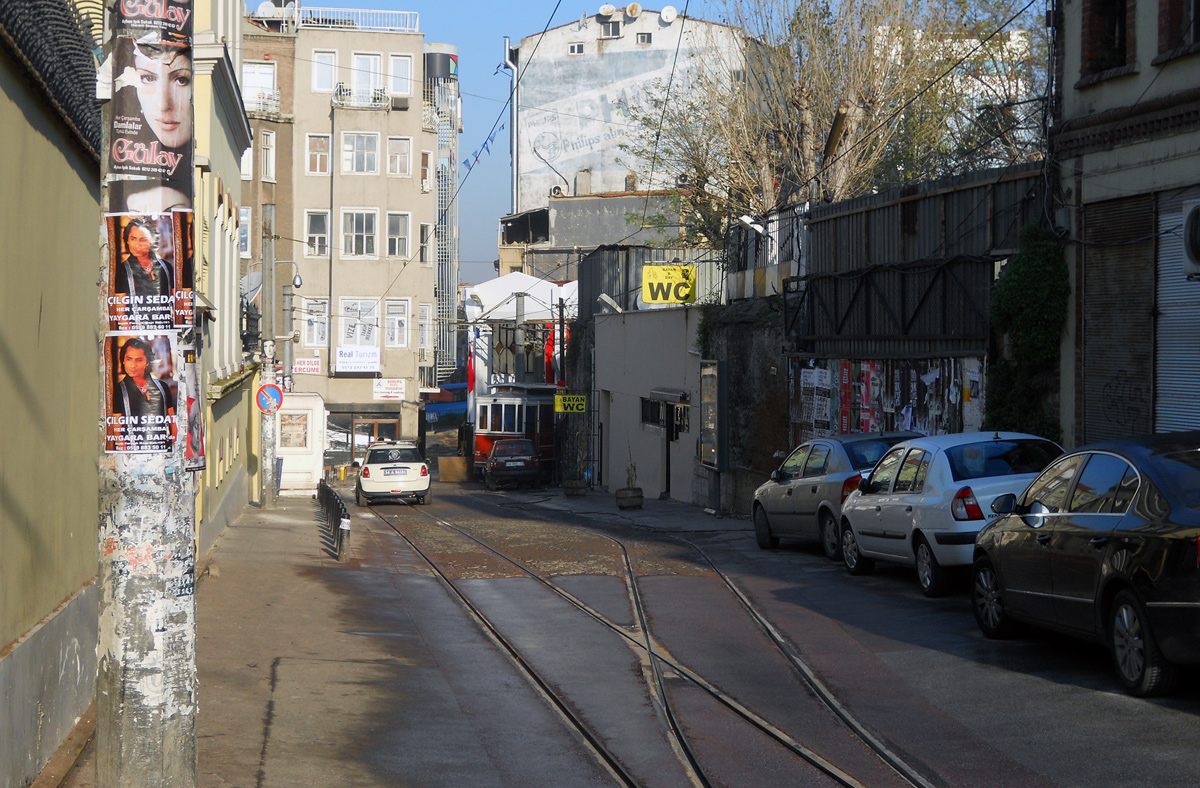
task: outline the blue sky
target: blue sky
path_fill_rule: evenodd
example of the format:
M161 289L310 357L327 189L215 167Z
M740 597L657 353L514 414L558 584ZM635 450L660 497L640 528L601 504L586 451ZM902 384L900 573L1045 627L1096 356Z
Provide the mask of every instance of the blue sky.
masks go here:
M503 42L506 35L515 43L544 29L577 20L582 13L595 14L606 0L521 0L512 3L495 0L352 0L308 2L301 0L304 7L330 7L418 12L426 42L451 44L458 47L464 130L459 139L460 157L463 161L487 141L495 123L505 126L469 173L459 162L460 281L473 284L494 277L493 261L497 258L497 220L509 213L511 201L509 115L505 104L511 87L510 72L496 67L503 62ZM716 1L692 0L689 15L704 18ZM656 11L669 4L682 11L688 0L664 0L658 3L642 2L645 8ZM257 7L259 0L247 0L251 8ZM626 3L613 0L613 4L621 7Z

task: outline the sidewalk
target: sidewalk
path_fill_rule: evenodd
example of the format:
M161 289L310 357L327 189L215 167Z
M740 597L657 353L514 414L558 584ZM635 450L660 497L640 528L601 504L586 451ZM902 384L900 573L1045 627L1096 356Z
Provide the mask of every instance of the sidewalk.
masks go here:
M271 511L249 507L219 540L197 589L198 730L198 786L379 786L403 784L416 773L429 785L588 784L596 767L506 661L413 555L353 504L349 561L338 564L323 535L319 508L311 498L284 497ZM675 501L646 500L641 510L618 510L612 494L594 490L579 498L566 498L557 487L508 495L516 504L568 511L590 519L641 523L672 531L751 529L745 520L717 518ZM96 783L94 738L61 782L44 771L37 788L91 788ZM538 730L539 743L518 741L506 720L519 719ZM519 764L497 763L503 752L523 753ZM461 764L461 773L445 773L446 762ZM470 704L488 712L472 716Z

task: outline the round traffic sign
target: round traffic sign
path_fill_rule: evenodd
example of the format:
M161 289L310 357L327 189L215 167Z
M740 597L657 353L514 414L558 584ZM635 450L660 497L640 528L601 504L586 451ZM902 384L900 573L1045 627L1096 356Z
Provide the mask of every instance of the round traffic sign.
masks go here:
M264 384L257 390L256 401L257 406L262 412L270 414L278 411L281 405L283 393L280 387L274 384Z

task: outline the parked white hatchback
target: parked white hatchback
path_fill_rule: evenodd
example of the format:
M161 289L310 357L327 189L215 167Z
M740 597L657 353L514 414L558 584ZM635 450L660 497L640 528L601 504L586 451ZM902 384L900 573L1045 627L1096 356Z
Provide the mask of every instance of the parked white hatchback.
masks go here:
M431 495L431 478L428 463L424 461L416 443L412 441L376 442L368 447L356 486L355 495L357 505L362 506L378 500L410 498L423 505L429 502Z
M1028 434L972 432L917 438L903 441L886 453L843 504L841 530L843 561L851 574L869 574L877 559L916 567L921 590L928 596L939 596L947 591L947 568L972 565L975 537L990 520L1000 517L989 510L992 500L1007 493L1020 494L1047 465L1064 451L1057 443Z

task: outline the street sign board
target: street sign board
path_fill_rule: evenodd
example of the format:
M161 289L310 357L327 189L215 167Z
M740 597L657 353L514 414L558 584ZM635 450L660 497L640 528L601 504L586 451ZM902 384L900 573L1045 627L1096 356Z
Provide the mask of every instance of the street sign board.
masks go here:
M644 303L651 304L674 303L696 303L695 281L696 277L696 267L691 265L643 265L642 270L642 299Z
M586 413L586 395L555 395L555 412L560 413Z
M258 390L256 396L256 403L258 408L264 413L271 414L277 412L281 406L283 393L280 387L274 384L263 384Z

